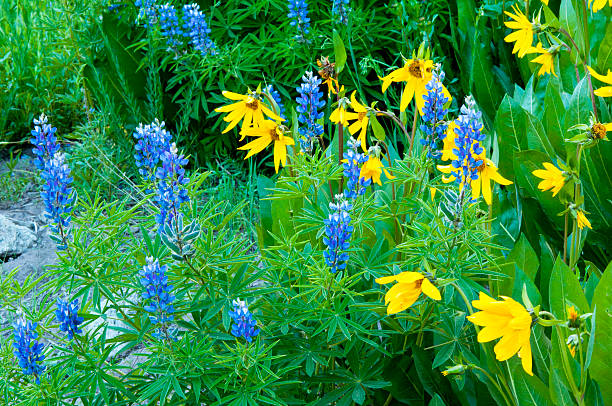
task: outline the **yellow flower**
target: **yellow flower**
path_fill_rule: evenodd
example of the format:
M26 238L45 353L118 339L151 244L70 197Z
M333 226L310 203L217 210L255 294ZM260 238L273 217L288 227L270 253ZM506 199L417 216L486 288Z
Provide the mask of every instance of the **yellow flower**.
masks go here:
M331 113L330 117L330 121L337 124L341 124L345 127L349 126L348 120L353 120L358 118L358 113L348 112L346 109L348 103L348 99L343 98L338 101L338 105L336 109Z
M400 102L400 110L404 112L414 97L415 98L418 112L422 115L422 110L424 106L424 95L428 94L425 87L432 77L433 60L411 59L406 61L405 66L392 72L383 78L382 91L385 92L392 82L407 82L402 94ZM451 99L450 93L443 85L443 91L445 96Z
M604 83L612 85L612 71L609 69L606 76L598 74L594 69L589 66L588 68L591 75L595 78ZM594 91L594 94L601 97L612 97L612 86L604 86Z
M224 129L222 133L226 133L236 126L243 118L242 130L251 126L258 127L265 121L264 114L273 120L284 121L284 120L267 107L260 99L259 87L257 92L250 92L246 95L239 94L227 91L222 92L223 96L229 99L238 102L216 108L216 112L230 113L223 118L224 121L229 122L228 126ZM240 139L244 139L244 134Z
M370 155L368 160L362 166L360 173L360 178L364 178L366 180L371 179L375 184L382 185L380 177L383 171L388 179L395 179L395 176L391 175L384 166L379 158L375 156Z
M351 106L355 113L357 117L353 116L348 120L356 120L348 127L349 131L353 136L356 132L360 131L360 132L357 138L360 142L360 144L364 152L366 151L366 132L368 127L369 119L367 115L367 107L359 103L356 99L355 95L356 91L351 94Z
M276 173L278 173L280 162L285 167L287 158L287 145L294 145L294 139L284 136L283 132L278 124L269 120L264 120L259 127L252 127L244 129L240 132L244 136L250 136L259 137L255 140L250 142L243 146L238 148L240 150L249 150L246 159L260 152L267 147L270 143L274 142L274 161Z
M498 169L492 161L486 157L485 152L484 152L476 158L482 160L482 164L477 168L478 176L475 180L470 180L470 185L472 193L472 199L477 200L482 195L485 201L488 205L492 205L492 195L491 180L501 185L509 185L513 183L498 173ZM453 181L457 178L451 173L456 169L451 165L438 165L438 169L443 173L451 175L447 177L443 177L443 182L448 183Z
M505 11L505 14L509 16L513 21L508 21L503 23L509 28L516 30L504 38L504 42L515 42L514 47L512 52L513 54L518 52L518 56L521 58L532 48L533 36L533 25L529 19L516 6L512 6L515 14Z
M443 146L441 160L444 161L451 160L455 160L458 158L453 151L456 147L455 141L456 137L455 128L456 130L457 126L454 121L449 124L447 129L445 138L443 140Z
M572 357L575 357L576 350L576 346L572 344L567 344L567 346L569 350Z
M601 123L594 123L591 128L591 133L593 138L596 139L605 139L606 135L608 131L612 131L612 123L603 124Z
M590 229L592 229L591 223L589 222L584 213L584 211L578 209L576 218L577 222L577 226L582 230L585 226L589 228Z
M537 63L541 65L541 66L537 74L540 76L546 73L551 74L551 73L555 76L557 76L554 69L554 54L550 53L548 49L543 49L541 42L535 47L531 47L526 53L539 53L540 55L530 61L533 63Z
M577 320L579 316L579 315L574 306L568 306L567 309L567 313L568 321L572 322L570 323L575 323Z
M480 311L468 316L467 319L476 325L485 327L478 333L477 340L481 343L488 342L501 337L500 341L494 346L497 361L503 361L507 360L517 353L522 363L523 368L529 375L533 375L532 368L532 353L530 345L530 337L532 317L521 304L508 297L502 297L504 301L497 301L480 291L479 299L472 302L473 306Z
M549 0L541 0L542 3L548 6L548 4Z
M565 183L565 177L563 172L559 169L550 163L547 162L542 165L547 169L541 169L535 170L531 173L537 177L543 179L538 185L538 188L543 191L552 190L553 194L553 198L562 189Z
M592 11L595 13L602 9L606 4L606 0L589 0L589 5L592 1L591 8L592 6ZM608 3L611 7L612 5L612 0L608 0Z
M422 292L426 295L435 300L441 300L441 296L439 290L426 278L421 273L415 272L402 272L401 274L375 279L378 284L386 284L394 281L398 282L385 294L385 304L388 305L387 310L387 314L394 314L402 311L414 304Z

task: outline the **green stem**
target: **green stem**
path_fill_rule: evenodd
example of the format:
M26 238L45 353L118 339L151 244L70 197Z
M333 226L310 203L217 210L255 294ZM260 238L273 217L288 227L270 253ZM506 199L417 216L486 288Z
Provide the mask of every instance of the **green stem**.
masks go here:
M473 365L469 365L474 369L476 369L483 373L494 385L498 391L503 397L507 405L511 406L516 405L514 404L516 403L509 400L507 394L502 389L498 382L485 370L482 368L476 365L472 364Z

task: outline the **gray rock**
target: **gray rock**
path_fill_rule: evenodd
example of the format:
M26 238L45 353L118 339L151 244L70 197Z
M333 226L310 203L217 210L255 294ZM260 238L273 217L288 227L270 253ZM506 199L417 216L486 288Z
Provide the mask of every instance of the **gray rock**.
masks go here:
M20 255L34 244L36 240L36 235L29 229L23 226L17 225L6 217L0 214L0 260Z

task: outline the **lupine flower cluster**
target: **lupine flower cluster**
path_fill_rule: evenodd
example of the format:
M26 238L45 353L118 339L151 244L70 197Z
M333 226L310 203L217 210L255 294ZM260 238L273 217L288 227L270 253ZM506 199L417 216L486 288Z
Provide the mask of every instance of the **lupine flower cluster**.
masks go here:
M448 123L443 120L449 110L444 107L449 99L444 93L442 83L446 75L442 70L439 74L434 70L432 74L432 78L425 87L427 91L424 97L424 106L422 110L422 117L425 124L421 124L420 128L425 137L421 140L422 145L427 146L428 150L427 157L432 158L440 154L436 150L438 140L445 139Z
M30 140L34 147L32 151L36 157L34 161L35 165L39 170L44 170L46 162L58 152L60 148L55 135L57 129L48 124L48 117L42 113L39 118L33 120L35 126L31 133L35 137Z
M67 333L68 340L72 340L75 334L81 334L82 330L78 327L84 321L83 317L78 316L79 304L78 298L70 302L61 298L57 298L57 309L55 312L57 318L60 323L60 330Z
M160 266L159 261L151 257L147 257L147 263L139 273L141 279L141 283L146 290L141 294L145 302L144 310L151 313L150 318L152 324L160 326L153 335L161 339L161 332L166 330L166 324L173 320L174 308L172 304L175 298L171 293L172 285L168 285L168 278L166 274L168 269L167 265Z
M154 25L157 21L157 7L156 0L136 0L134 3L135 6L139 8L138 18L145 21L145 26L150 26Z
M296 109L299 114L298 119L299 123L303 125L298 129L301 136L299 140L302 152L312 153L315 139L319 137L323 134L323 126L316 121L323 118L324 113L320 110L325 104L323 97L323 92L319 92L319 87L322 83L321 79L308 70L302 78L303 83L297 89L299 96L296 100L298 104Z
M183 44L182 38L184 34L180 24L176 9L172 4L167 3L167 4L160 6L158 10L159 14L159 21L162 35L167 38L167 44L171 47L177 47Z
M298 33L295 38L300 41L305 41L305 36L309 33L310 23L310 18L306 15L308 15L308 6L306 0L290 0L288 6L289 10L288 17L290 20L291 18L290 25L297 28Z
M184 31L184 36L189 37L192 46L204 56L208 54L216 54L216 46L209 36L211 31L206 21L206 16L201 12L198 4L194 3L192 4L188 4L183 7L183 17L184 23L183 27Z
M359 152L357 152L361 142L350 137L347 143L349 148L349 150L342 155L346 161L343 163L344 175L347 181L344 195L347 199L355 199L356 197L365 193L367 187L371 184L372 180L360 177L361 165L368 161L369 156Z
M335 273L339 270L345 270L349 255L345 252L349 247L353 229L349 212L352 210L352 204L341 194L335 196L338 203L329 202L330 213L328 219L324 220L326 237L323 238L323 242L328 248L324 253L324 257L327 265L331 268L331 272Z
M164 224L172 225L179 214L179 209L181 205L189 200L187 191L184 187L190 180L184 176L186 170L182 167L189 162L183 155L179 155L175 144L173 143L170 147L169 151L164 151L161 156L161 167L157 168L156 176L158 180L157 184L158 190L158 194L155 199L160 209L160 213L156 217L156 221L159 226L159 233L163 230Z
M338 23L344 24L344 25L348 24L348 16L351 10L349 6L349 0L333 0L332 13L333 16L336 17Z
M250 343L254 337L259 334L260 330L256 328L257 324L244 301L238 299L233 301L234 310L227 313L232 318L233 322L231 329L231 333L236 337L243 337Z
M44 346L45 345L35 340L39 337L36 331L37 323L33 323L22 318L18 318L13 324L14 330L14 340L13 345L15 349L14 354L18 358L18 363L25 375L34 375L37 383L41 383L39 375L44 371L46 367L42 363L46 357L42 353Z
M135 149L135 153L134 157L141 176L147 181L153 180L155 176L157 166L164 152L169 151L172 135L164 128L165 124L162 120L161 124L157 118L153 123L145 125L140 124L133 135L137 142Z
M264 89L265 92L270 94L273 99L277 105L279 109L279 116L284 119L286 119L285 112L285 108L282 102L281 97L278 91L274 89L275 88L271 85L267 85Z
M456 147L453 151L458 158L452 162L453 174L463 188L472 181L478 179L478 169L483 163L478 155L482 154L483 149L480 143L485 137L481 131L483 127L481 119L482 113L475 110L475 101L471 96L467 96L465 102L461 109L461 115L454 121L457 127L455 130L456 135L455 142Z
M73 190L71 186L73 179L70 175L70 169L65 162L65 157L63 153L57 152L46 164L45 168L41 175L46 182L41 193L42 198L45 206L45 216L52 221L52 229L54 233L58 233L64 236L70 224L71 218L72 204L74 200L73 195Z

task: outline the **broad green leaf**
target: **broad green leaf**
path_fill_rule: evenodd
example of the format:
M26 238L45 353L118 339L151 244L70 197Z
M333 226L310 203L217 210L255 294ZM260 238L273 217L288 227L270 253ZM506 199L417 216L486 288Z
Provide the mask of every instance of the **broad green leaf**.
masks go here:
M338 32L339 31L334 30L333 35L333 39L335 59L335 68L338 73L342 71L345 65L347 59L347 55L344 43Z
M586 78L583 78L577 85L572 95L565 115L564 123L567 129L578 124L589 124L590 116L592 112L592 103L590 97L590 92ZM570 139L573 134L570 132L566 132L565 137Z
M574 273L570 269L559 257L557 257L551 276L549 292L550 292L550 311L559 319L566 319L566 308L571 305L575 305L581 313L585 313L591 310L589 306L578 279Z
M595 291L593 299L593 306L596 310L596 321L597 327L595 331L595 337L591 364L589 370L590 374L598 383L604 399L612 399L612 375L610 372L610 362L612 351L612 312L612 263L610 263L606 269Z
M512 296L515 283L516 268L523 271L533 283L539 266L539 262L535 253L524 234L522 234L507 258L507 263L501 267L502 272L508 276L508 278L502 279L498 284L499 286L497 294L499 295ZM519 289L519 298L522 288L522 283Z
M514 171L511 158L515 152L526 150L528 147L525 126L525 113L522 107L515 101L506 94L500 105L495 118L495 130L499 140L500 156L499 168L506 178L514 179Z
M371 125L375 138L381 141L385 141L386 136L385 131L381 124L379 122L375 115L371 115L369 122L371 123Z
M548 138L556 153L561 156L565 153L564 145L565 129L564 123L565 109L561 96L561 85L559 79L551 77L548 82L545 95L543 123L546 135Z
M534 405L541 406L552 406L555 404L551 400L547 385L546 385L536 376L528 376L523 370L518 368L514 371L516 394L520 406L530 406Z
M607 70L610 69L612 70L612 24L607 23L606 32L604 37L600 45L597 60L597 67L601 74L606 74Z

